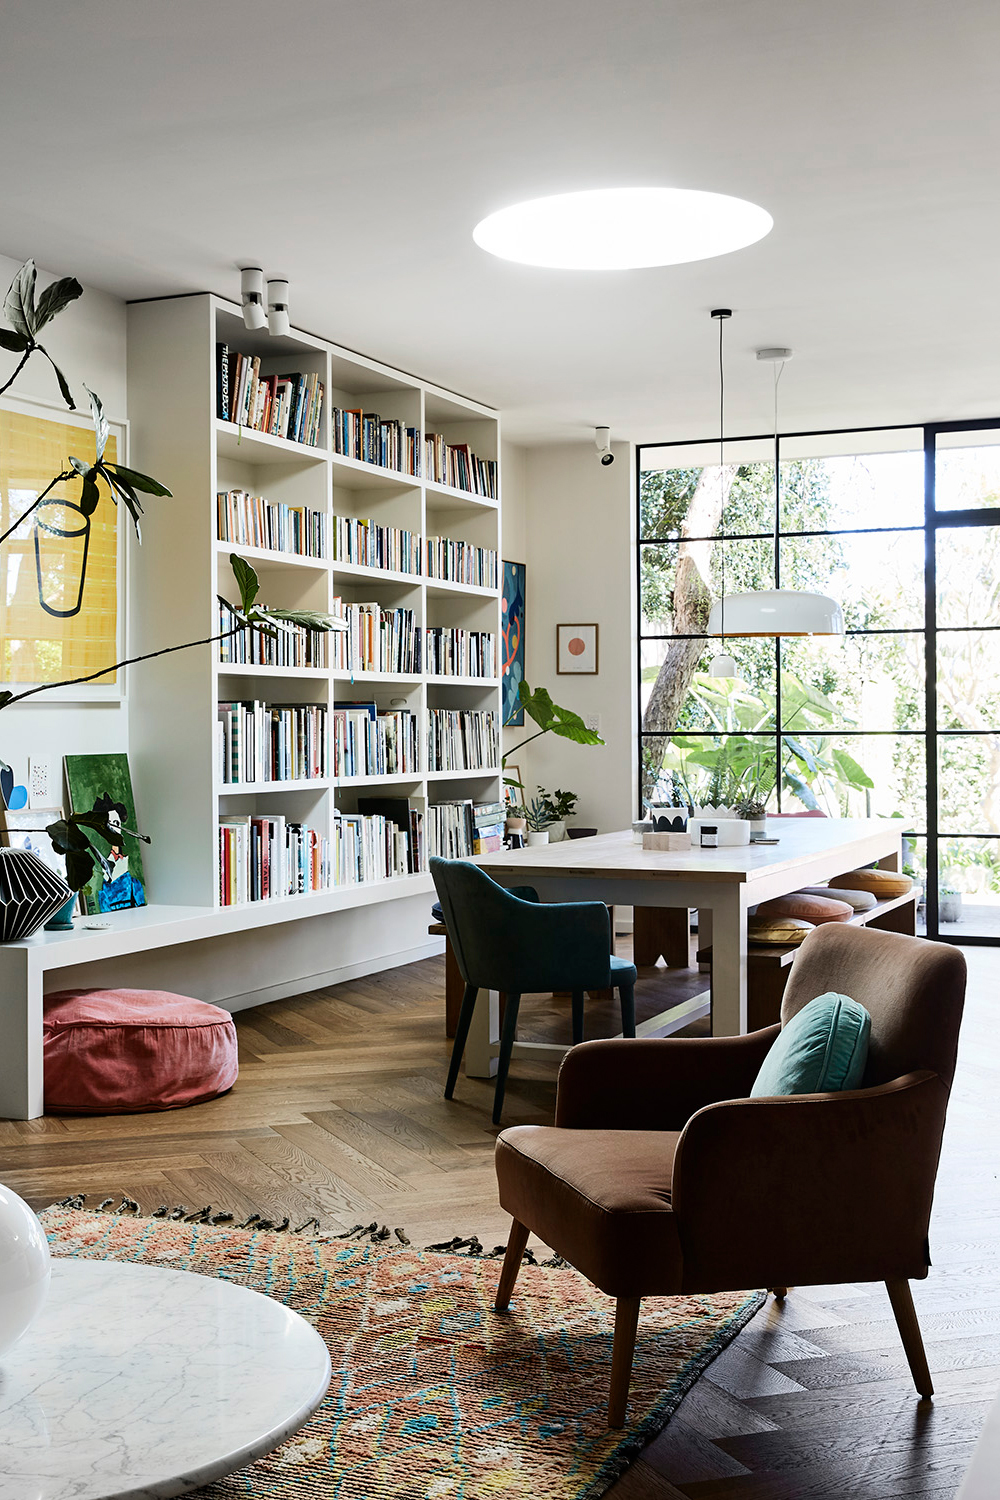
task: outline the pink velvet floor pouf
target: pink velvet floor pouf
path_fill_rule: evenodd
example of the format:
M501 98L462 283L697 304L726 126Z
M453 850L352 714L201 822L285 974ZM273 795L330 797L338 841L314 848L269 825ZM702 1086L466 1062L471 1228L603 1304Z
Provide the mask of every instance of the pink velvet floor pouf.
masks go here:
M238 1073L236 1030L231 1015L223 1009L186 996L154 990L64 990L44 997L44 1068L45 1110L54 1113L109 1114L167 1110L210 1100L234 1086Z

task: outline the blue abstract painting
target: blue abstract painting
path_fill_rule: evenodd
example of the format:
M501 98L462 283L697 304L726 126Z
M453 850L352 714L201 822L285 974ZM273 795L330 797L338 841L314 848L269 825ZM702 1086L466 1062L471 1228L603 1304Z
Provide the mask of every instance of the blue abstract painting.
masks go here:
M524 640L525 608L525 564L503 561L502 623L503 663L502 694L504 726L521 727L524 722L524 711L519 698L519 688L525 674Z

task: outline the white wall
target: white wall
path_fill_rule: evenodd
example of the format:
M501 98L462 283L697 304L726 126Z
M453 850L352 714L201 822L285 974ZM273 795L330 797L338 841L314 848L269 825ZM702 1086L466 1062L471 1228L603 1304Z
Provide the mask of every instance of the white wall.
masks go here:
M528 505L527 482L527 450L514 444L503 442L501 447L502 501L501 559L528 564L527 547L527 525ZM505 754L515 748L528 731L515 728L502 729L502 747ZM526 576L530 579L530 566Z
M548 735L517 758L529 792L538 785L577 792L580 798L574 822L607 831L628 827L634 816L635 717L634 594L634 454L629 444L614 444L615 464L601 466L592 442L534 448L525 451L524 480L527 566L526 589L526 675L531 686L546 686L556 703L584 715L598 714L605 747L584 747ZM595 676L556 675L556 624L592 622L599 624L599 673Z
M72 304L45 329L41 341L67 377L82 413L88 410L84 383L99 394L112 421L126 421L126 314L124 301L86 287L82 297ZM0 757L11 764L19 780L26 776L28 755L50 755L58 759L65 754L128 750L127 721L124 705L104 703L85 706L51 701L41 701L15 706L0 713ZM52 409L53 418L64 410L53 371L42 355L34 354L8 395L36 401ZM0 290L5 291L21 263L0 255ZM19 358L0 349L0 385L4 384L16 367ZM74 274L69 265L54 272L38 269L38 289L43 289L54 277Z

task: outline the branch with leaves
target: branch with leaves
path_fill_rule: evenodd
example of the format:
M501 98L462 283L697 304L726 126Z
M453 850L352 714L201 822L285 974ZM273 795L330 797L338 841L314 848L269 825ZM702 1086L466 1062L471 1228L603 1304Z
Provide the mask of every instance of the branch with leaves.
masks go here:
M508 759L534 740L548 733L584 745L604 745L604 741L596 732L588 728L581 716L570 710L555 705L548 691L542 687L533 691L523 679L519 685L519 700L525 712L539 728L502 757L502 770L506 769ZM519 793L518 802L523 806L526 801L523 783L519 779L504 776L504 785L517 788Z

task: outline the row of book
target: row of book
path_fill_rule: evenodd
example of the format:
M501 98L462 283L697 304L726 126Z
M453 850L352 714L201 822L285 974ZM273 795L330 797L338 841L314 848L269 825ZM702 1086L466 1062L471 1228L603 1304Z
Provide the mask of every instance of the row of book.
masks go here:
M424 438L424 475L437 483L465 490L493 500L498 498L496 461L480 459L472 452L467 444L448 444L443 436L437 433L425 433Z
M283 816L246 816L225 816L219 820L219 883L220 905L226 906L279 898L329 889L334 882L335 870L331 862L331 842L309 825L286 820Z
M238 489L217 493L218 540L260 549L278 551L319 559L327 558L327 517L324 512L272 502Z
M464 541L441 537L428 537L426 541L426 571L428 577L457 582L470 586L494 589L498 589L498 553L494 550L478 547Z
M437 856L443 858L468 858L474 855L496 851L501 847L504 823L504 809L501 803L476 804L470 799L455 799L428 805L426 815L426 844L428 856Z
M407 710L379 711L375 703L336 702L333 716L333 768L335 776L348 778L410 774L419 774L420 758L420 735L417 715Z
M334 613L341 615L347 623L347 630L336 633L333 646L334 668L339 670L415 674L421 671L421 651L420 632L413 610L400 608L383 610L378 603L343 603L338 597L334 602Z
M320 442L324 387L317 373L305 374L298 372L261 376L261 358L231 351L224 342L216 344L217 412L219 417L256 431L313 446Z
M492 711L473 711L441 709L429 709L428 714L428 768L432 770L457 771L495 768L499 763L500 756L496 714Z
M426 627L424 633L425 670L430 675L493 678L497 676L496 651L496 639L493 633L462 628Z
M218 703L217 736L217 755L220 778L223 783L235 784L320 778L329 775L329 745L327 708L321 705L270 705L261 701L235 701Z
M361 408L347 409L333 407L331 413L332 446L335 452L344 456L415 476L419 473L419 464L421 443L420 430L393 419L382 419L378 413L364 412Z
M218 631L224 637L219 643L219 661L224 664L290 667L327 668L327 632L309 629L303 626L287 626L272 636L251 628L236 628L238 622L232 611L220 599L218 609Z
M377 525L373 520L360 520L348 517L334 517L334 560L357 565L419 575L422 569L422 540L420 535L400 528Z

